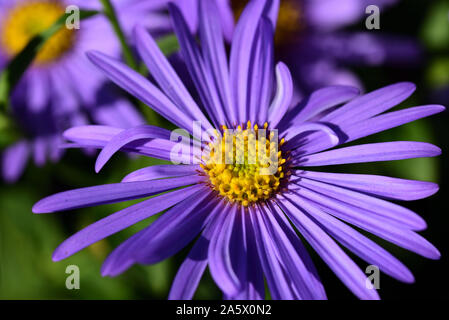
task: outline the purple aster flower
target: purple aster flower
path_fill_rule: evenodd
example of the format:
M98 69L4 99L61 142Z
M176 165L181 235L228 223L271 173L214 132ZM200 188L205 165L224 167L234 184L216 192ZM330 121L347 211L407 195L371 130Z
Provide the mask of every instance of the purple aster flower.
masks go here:
M419 62L420 52L418 45L414 40L409 38L381 33L377 30L361 32L355 32L345 31L344 28L357 23L362 23L368 15L364 12L369 5L377 5L380 9L381 15L387 7L397 2L396 0L275 0L280 3L278 14L275 41L277 56L289 66L293 75L299 96L327 85L349 85L362 88L360 81L356 75L346 67L351 66L376 66L381 65L410 66ZM233 0L228 0L228 4L238 16L247 1Z
M286 65L281 62L273 66L273 2L261 0L251 1L242 13L235 30L228 64L219 14L215 2L203 0L199 11L200 49L177 5L168 5L181 48L181 54L198 92L199 102L193 98L145 28L137 26L135 30L136 47L157 85L152 83L119 61L100 52L89 52L88 57L116 83L172 122L195 136L194 121L199 121L207 143L184 144L171 140L171 131L148 125L125 129L104 126L82 126L69 129L65 134L69 147L101 148L95 167L98 172L118 150L161 159L177 161L190 164L151 166L132 172L119 183L83 188L52 195L34 204L33 213L46 213L149 197L141 202L103 218L70 237L54 251L53 261L62 260L90 245L160 212L165 211L156 221L124 242L109 255L102 268L103 276L117 276L134 264L153 264L170 257L193 241L193 245L175 278L169 295L169 299L191 299L207 266L226 299L263 299L265 295L264 278L273 299L325 299L327 294L311 259L298 233L302 236L340 279L358 298L379 299L377 291L367 289L365 272L344 252L343 247L392 277L409 284L414 281L413 275L399 260L357 229L364 230L410 251L431 259L439 259L440 252L416 232L427 228L423 219L410 210L387 200L418 200L434 194L439 189L435 183L371 175L318 172L306 168L340 164L397 160L440 155L440 148L424 142L400 141L366 144L334 148L339 145L440 112L445 108L438 105L421 106L385 113L414 93L415 87L412 83L398 83L361 96L356 88L345 86L330 86L314 92L293 109L289 110L293 89L292 78ZM260 173L267 163L250 162L250 150L263 150L276 149L275 170L268 174ZM230 144L236 147L230 154L221 148L230 128L235 129ZM216 161L221 155L230 155L231 164ZM178 154L180 144L188 151Z
M60 142L60 136L63 130L75 125L87 124L91 121L95 123L116 126L126 128L141 124L143 120L131 104L118 93L116 89L107 84L106 79L88 60L85 55L86 50L97 49L120 58L120 44L105 16L99 15L81 22L80 30L62 29L45 44L38 54L33 64L18 84L11 97L13 115L26 134L25 138L12 145L4 151L2 168L4 180L12 182L18 179L25 167L29 155L32 154L36 165L43 165L47 159L56 161L62 156L57 146ZM13 0L0 2L0 72L10 59L20 52L32 37L52 25L66 10L68 5L77 5L81 8L101 10L100 1L68 0ZM135 20L143 21L145 27L154 32L163 32L169 30L170 26L169 18L163 11L166 7L167 0L147 1L125 0L115 0L118 17L125 32L131 33Z

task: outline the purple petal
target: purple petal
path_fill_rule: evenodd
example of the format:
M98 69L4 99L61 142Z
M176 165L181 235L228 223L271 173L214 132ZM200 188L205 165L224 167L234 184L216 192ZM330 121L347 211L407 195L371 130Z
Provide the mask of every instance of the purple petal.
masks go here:
M44 108L48 106L50 89L49 86L50 85L49 80L47 73L39 73L33 72L28 74L27 80L28 82L28 100L27 98L28 106L32 112L41 112Z
M191 132L192 128L192 119L180 111L167 96L158 89L143 76L131 69L121 62L102 53L95 51L89 51L87 54L89 59L109 77L114 82L132 95L136 97L149 106L168 120L182 128L186 129L187 131Z
M349 142L379 132L405 124L416 120L422 118L444 111L445 107L438 105L429 105L425 106L421 106L415 107L380 115L347 127L343 130L344 134L348 136L348 139L344 142Z
M269 206L274 217L283 230L291 244L292 244L306 266L307 269L311 276L311 280L313 284L316 295L320 297L320 299L326 299L326 294L324 288L314 264L306 249L302 243L295 230L291 227L291 223L288 220L285 215L278 206L271 204Z
M125 131L124 129L102 126L82 126L72 128L64 132L64 137L69 140L77 142L62 145L63 148L89 148L102 149L117 135ZM175 160L173 157L183 163L191 161L189 154L171 154L172 148L179 142L157 139L150 139L150 141L144 140L130 143L120 149L124 151L138 154L165 160ZM196 146L194 145L189 148L196 148Z
M237 209L237 210L230 240L229 247L229 252L232 269L242 285L240 291L234 296L230 296L226 295L227 300L247 300L249 295L248 289L250 287L246 284L250 283L247 279L248 275L248 260L247 249L246 234L245 221L246 223L245 214L245 209L241 207Z
M45 138L41 136L37 136L34 140L32 144L32 153L35 165L38 167L42 167L45 163L46 162L47 150L47 144Z
M315 91L301 101L299 105L294 108L289 114L293 119L285 119L290 122L292 126L305 122L317 116L323 112L342 103L344 103L352 99L358 95L360 91L356 88L347 86L329 86Z
M180 50L181 54L186 61L186 65L198 91L209 116L212 118L215 125L217 128L221 124L225 123L225 116L217 90L217 89L213 83L212 76L209 69L206 66L193 36L189 31L186 25L184 18L176 5L171 3L168 7L170 12L175 32L177 36L181 48Z
M80 126L71 128L67 130L63 133L64 138L71 141L88 144L90 143L95 144L105 144L109 142L112 138L123 131L124 129L115 127L95 125L88 125L86 126Z
M314 276L307 268L305 264L274 217L273 216L273 207L266 211L261 207L258 209L261 210L260 214L259 223L264 223L269 233L278 254L279 254L278 258L285 265L286 273L288 273L301 298L306 300L315 299L324 299L327 297L322 295L322 291L316 291L315 287L316 283L314 280Z
M379 132L411 122L421 118L429 116L444 110L444 106L434 105L429 105L427 106L420 106L384 114L355 123L349 123L338 129L342 134L340 135L341 143L346 143ZM323 134L319 135L315 133L315 136L309 135L307 138L308 140L306 144L301 146L298 150L301 154L308 154L327 149L333 146Z
M231 7L228 0L216 0L217 6L218 6L218 10L220 13L220 20L222 25L223 35L226 41L226 42L230 43L232 39L234 31L234 15Z
M304 188L294 192L306 198L320 206L325 211L339 218L376 235L401 247L430 259L439 259L440 255L439 251L430 243L425 239L416 233L408 229L402 228L389 222L389 220L373 214L372 212L350 205L328 195L324 196L320 194Z
M179 269L172 284L168 298L170 300L188 300L192 299L208 263L208 250L211 237L217 230L223 226L214 222L218 219L216 215L206 226L200 237L195 243L193 247Z
M233 296L239 293L242 285L239 280L232 267L230 253L230 240L236 216L237 207L234 204L227 207L228 212L223 212L221 218L218 222L222 227L216 230L216 232L212 235L208 252L209 268L212 276L217 284L224 293L229 296Z
M349 123L355 123L364 120L381 113L397 105L406 99L415 91L416 87L413 83L403 82L384 87L354 99L348 103L322 118L321 121L325 122L329 122L341 125Z
M251 222L251 228L248 228L249 234L254 237L257 248L258 255L262 266L270 293L274 300L292 300L297 298L289 284L289 281L287 280L281 265L277 258L276 252L274 248L270 237L263 223L259 222L258 217L260 213L251 207L250 206L248 214Z
M148 227L131 237L114 250L104 263L102 270L103 275L115 276L121 273L134 263L151 264L159 262L169 257L187 245L201 230L208 222L208 216L212 217L215 213L214 209L217 210L221 209L219 203L214 200L210 192L205 187L204 191L198 193L183 201L163 214L153 223Z
M363 15L365 8L363 5L363 1L355 0L342 0L338 1L330 0L322 0L320 1L306 1L304 10L309 23L315 28L327 31L328 30L339 28L354 23Z
M170 99L182 110L191 114L192 119L200 121L204 129L207 130L212 127L211 125L193 99L174 69L160 50L158 46L147 30L140 26L136 26L135 33L136 42L139 53L149 70L151 74Z
M398 141L390 142L366 144L341 148L335 150L327 151L306 156L295 160L293 164L304 166L319 166L340 164L369 162L398 160L425 157L433 157L441 154L441 149L431 144L422 142Z
M269 110L268 120L271 128L275 128L284 116L288 109L291 103L293 95L293 82L290 71L287 66L283 62L279 62L276 67L276 74L277 86L276 93Z
M377 195L385 198L410 201L425 198L434 194L438 191L438 185L431 182L410 180L381 176L373 175L351 174L331 173L304 171L300 172L296 171L296 175L336 185L374 195Z
M60 245L58 247L53 254L53 261L59 261L68 257L94 243L122 230L136 223L162 211L174 205L196 193L203 187L201 186L193 186L158 196L149 199L112 214L92 224L71 236Z
M263 17L262 16L256 35L256 39L254 47L254 52L251 60L250 67L249 88L250 86L247 109L248 107L248 119L253 123L265 123L268 115L268 108L272 94L273 88L273 56L274 52L273 35L273 26L269 20Z
M250 68L253 50L256 42L256 35L260 19L264 13L271 9L272 1L266 0L256 0L248 3L243 11L237 24L231 46L230 63L230 76L231 88L234 100L234 106L238 111L238 123L246 123L247 120L248 90L250 75Z
M224 116L229 120L228 124L235 123L236 121L236 117L235 110L232 105L232 100L230 91L229 76L229 70L226 53L223 41L223 36L222 27L220 19L222 14L219 10L218 5L215 1L208 1L200 0L200 17L201 21L200 26L200 33L204 59L206 66L211 72L215 84L215 88L219 94L222 105Z
M384 249L346 224L319 209L304 198L292 194L290 198L297 203L322 225L328 233L350 250L370 264L378 266L380 270L401 281L409 283L413 282L414 278L411 272L403 264Z
M308 132L315 132L317 131L322 132L326 135L328 143L331 147L338 145L340 140L338 134L329 126L323 123L307 122L294 127L290 127L284 134L284 138L287 139L286 148L293 147L295 143L295 140L290 140L303 133Z
M426 222L419 216L410 210L390 202L343 188L312 180L305 178L296 182L296 184L322 194L331 196L349 204L368 210L388 220L400 227L409 228L412 230L422 230L426 228Z
M129 182L151 180L163 178L178 177L198 174L198 170L201 169L199 165L154 165L148 167L137 170L127 175L121 182Z
M157 180L110 184L96 186L72 190L59 193L48 197L41 200L34 205L32 211L35 213L49 213L64 210L74 209L96 205L118 202L134 199L142 198L183 186L194 184L201 182L204 178L199 176L186 176L186 177Z
M173 255L183 248L199 234L204 227L209 223L210 219L217 211L222 209L219 203L206 188L199 196L195 195L191 198L179 204L178 208L174 208L166 212L147 228L142 231L142 235L132 244L128 251L128 258L138 263L147 264L151 264L159 262Z
M263 276L263 272L257 250L256 240L251 224L251 219L248 213L242 209L244 216L245 222L244 222L246 238L247 248L247 276L246 287L247 299L252 300L263 300L265 297L265 286Z
M130 127L141 125L145 123L145 121L140 114L136 109L129 101L112 97L105 97L106 93L102 92L102 98L108 101L104 102L101 101L97 102L96 108L91 108L90 113L95 123L108 125L121 128L132 128ZM110 99L114 99L116 101L111 101Z
M316 224L291 202L281 199L279 204L282 209L290 218L298 230L327 264L341 280L355 295L361 299L380 299L376 290L369 290L366 286L366 275L360 269L335 242L335 241L326 234L321 227Z
M147 139L154 139L156 138L168 140L170 139L170 131L165 129L148 125L144 125L124 130L112 138L106 145L100 153L96 161L95 167L95 171L98 173L101 169L112 156L123 147L130 143L138 140Z
M28 143L24 140L22 140L7 148L4 152L2 156L2 173L3 177L8 183L12 183L18 180L25 168L25 166L29 157L29 152L30 152Z

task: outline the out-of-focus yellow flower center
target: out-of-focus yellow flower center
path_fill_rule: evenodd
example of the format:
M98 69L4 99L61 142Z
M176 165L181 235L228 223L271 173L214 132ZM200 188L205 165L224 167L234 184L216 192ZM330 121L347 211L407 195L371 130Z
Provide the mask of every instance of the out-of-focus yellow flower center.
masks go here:
M298 37L298 34L301 30L303 26L302 23L302 12L299 4L297 0L283 0L280 4L278 19L276 29L275 38L276 44L284 44L289 42L293 40Z
M296 39L303 28L302 17L302 11L301 7L300 0L281 0L280 3L278 16L275 35L275 45L281 45L286 44ZM248 1L242 0L232 0L232 5L236 20L239 18Z
M0 43L8 55L13 56L17 55L27 44L32 38L49 28L65 13L65 9L59 2L50 0L43 0L39 1L33 1L21 2L7 13L5 19L0 27L1 35ZM61 58L66 52L72 48L74 42L75 32L66 28L63 28L46 41L36 56L35 61L38 64L47 64Z
M210 153L203 158L204 163L200 165L208 175L210 182L210 187L232 202L247 206L270 199L281 190L285 181L290 174L287 168L287 162L280 147L284 144L284 139L278 141L277 132L267 130L267 123L262 130L256 124L252 127L249 121L245 130L240 126L234 131L223 126L223 135L213 143L209 143Z

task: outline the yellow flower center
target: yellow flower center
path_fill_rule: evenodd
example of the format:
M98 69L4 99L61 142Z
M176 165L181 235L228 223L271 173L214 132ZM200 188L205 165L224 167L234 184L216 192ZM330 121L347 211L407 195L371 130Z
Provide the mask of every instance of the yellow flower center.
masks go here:
M288 44L298 38L298 35L303 28L302 13L301 5L299 0L281 0L280 3L275 35L275 44L278 45ZM232 0L232 5L237 21L240 16L248 1L236 0Z
M252 127L249 121L245 130L239 125L236 130L230 130L223 125L223 134L214 142L209 144L209 153L203 159L201 166L209 178L209 186L231 202L247 206L270 199L283 188L290 173L285 155L281 148L285 140L278 141L277 130L267 130L268 123L261 130L256 124Z
M39 1L33 1L21 2L10 10L7 14L3 23L0 27L0 43L8 55L13 56L17 55L28 43L32 38L50 27L65 13L65 9L59 2L52 0L43 0ZM61 58L66 52L72 48L74 42L75 34L73 31L66 28L62 28L50 38L46 42L39 51L35 59L36 64L47 64Z

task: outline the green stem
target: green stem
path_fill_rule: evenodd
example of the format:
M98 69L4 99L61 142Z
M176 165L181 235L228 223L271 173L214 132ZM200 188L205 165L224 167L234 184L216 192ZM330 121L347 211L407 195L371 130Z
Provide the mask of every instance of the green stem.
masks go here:
M111 0L101 0L104 10L105 14L109 20L115 32L118 37L121 44L125 60L128 65L133 69L138 71L138 65L134 57L131 49L126 40L125 35L118 20L116 12L110 1Z

